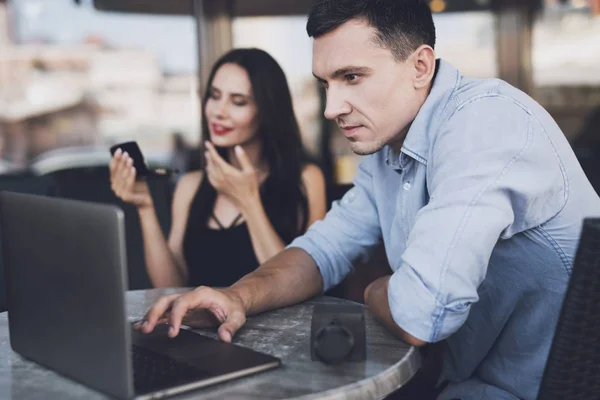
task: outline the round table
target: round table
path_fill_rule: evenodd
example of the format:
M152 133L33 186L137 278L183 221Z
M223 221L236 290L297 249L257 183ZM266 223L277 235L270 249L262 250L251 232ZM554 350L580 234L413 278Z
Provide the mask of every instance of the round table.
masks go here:
M183 399L275 399L290 398L313 399L372 399L381 398L407 383L419 368L421 359L418 351L387 333L372 317L367 309L365 313L367 344L367 359L363 362L355 362L332 366L311 360L309 348L311 321L313 306L318 303L341 304L349 302L337 298L321 296L303 303L250 317L234 338L233 343L279 357L282 361L282 366L276 369L183 394L176 397ZM24 359L12 351L9 340L7 313L1 313L0 318L0 399L106 399L103 395ZM126 293L129 320L138 320L160 295L182 291L186 289L153 289L145 291L133 291ZM217 338L214 330L201 329L196 331L211 337ZM39 327L41 335L45 327Z

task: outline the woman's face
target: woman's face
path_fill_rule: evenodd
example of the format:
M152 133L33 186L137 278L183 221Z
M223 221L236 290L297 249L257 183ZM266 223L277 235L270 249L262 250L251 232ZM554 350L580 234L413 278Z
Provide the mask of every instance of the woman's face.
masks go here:
M223 65L217 70L209 90L209 97L205 107L205 112L211 140L216 147L231 147L244 144L255 138L258 125L257 108L254 100L250 81L247 72L237 64L228 63Z

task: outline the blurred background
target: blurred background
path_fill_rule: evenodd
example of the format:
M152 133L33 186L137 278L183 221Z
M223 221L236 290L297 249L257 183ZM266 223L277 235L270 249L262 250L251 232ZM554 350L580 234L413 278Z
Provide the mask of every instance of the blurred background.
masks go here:
M49 152L60 149L59 157L68 157L70 147L81 156L82 149L107 149L112 143L136 139L149 159L168 164L182 149L195 147L201 138L198 90L212 62L230 47L259 47L271 53L283 67L293 91L294 102L306 146L322 162L330 182L343 184L351 181L356 167L356 157L350 153L342 135L322 118L323 96L311 73L311 39L305 34L305 20L312 1L233 0L227 1L175 0L168 2L129 0L0 0L0 173L26 168ZM507 2L487 0L432 0L431 4L438 32L438 54L458 67L464 74L476 77L500 77L528 92L552 113L570 140L575 141L591 111L600 104L600 0L558 0Z
M305 144L325 172L329 201L339 198L350 186L359 158L351 153L346 140L334 124L323 119L325 95L311 73L312 40L306 36L305 21L313 0L0 0L0 189L117 204L125 210L126 222L129 289L149 288L138 216L133 206L120 202L111 192L108 175L109 147L117 143L136 139L151 166L176 168L183 171L197 167L197 147L202 137L199 97L211 66L220 55L234 47L259 47L270 53L282 65L292 89L294 105ZM437 54L473 78L501 77L534 97L552 114L567 136L597 192L600 186L600 0L428 0L437 25ZM361 302L364 287L375 278L389 272L383 251L369 266L357 267L353 276L337 289L340 296ZM163 233L169 233L171 198L175 177L149 182ZM0 285L0 311L3 295Z

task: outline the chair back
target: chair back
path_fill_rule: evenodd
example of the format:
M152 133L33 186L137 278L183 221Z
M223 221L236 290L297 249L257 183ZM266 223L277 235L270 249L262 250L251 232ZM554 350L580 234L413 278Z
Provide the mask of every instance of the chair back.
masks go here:
M122 201L113 194L110 185L110 179L108 167L104 166L77 168L52 172L56 185L56 196L71 199L104 203L117 205L124 210L128 269L128 290L148 289L152 287L146 268L143 240L138 212L135 207ZM168 177L150 177L148 183L153 199L158 219L166 238L170 228L171 212L170 214L172 192Z
M586 400L599 398L600 394L600 218L585 219L571 276L560 314L538 395L538 400Z

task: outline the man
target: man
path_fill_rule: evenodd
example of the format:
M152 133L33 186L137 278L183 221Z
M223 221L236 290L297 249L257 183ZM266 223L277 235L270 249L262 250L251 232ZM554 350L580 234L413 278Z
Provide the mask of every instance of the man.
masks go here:
M347 137L354 152L366 156L358 170L354 186L331 211L285 250L226 290L202 287L182 295L165 296L150 310L141 329L148 333L167 310L172 336L178 333L183 316L190 311L207 310L219 320L219 337L227 342L244 323L247 315L300 302L337 284L350 272L355 261L367 261L382 239L393 274L373 282L365 292L365 302L377 319L402 340L416 347L446 339L442 381L450 382L438 399L534 399L537 393L570 272L583 217L600 214L600 201L583 173L565 137L547 112L528 96L500 80L473 80L462 76L452 65L434 56L435 31L430 10L423 0L319 0L308 18L307 33L314 38L313 73L327 90L326 117L336 121Z

